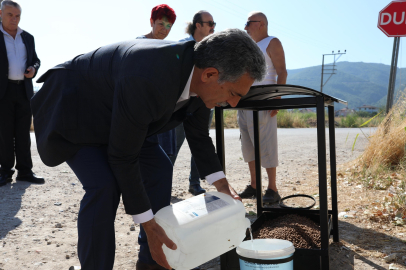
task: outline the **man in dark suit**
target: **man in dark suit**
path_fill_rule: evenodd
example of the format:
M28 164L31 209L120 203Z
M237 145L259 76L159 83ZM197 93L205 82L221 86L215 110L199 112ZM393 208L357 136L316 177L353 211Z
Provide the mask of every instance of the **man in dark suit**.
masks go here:
M227 182L207 129L210 108L227 105L236 106L241 97L247 93L252 83L264 76L265 64L263 55L251 38L241 30L231 29L213 35L196 44L192 41L180 43L159 40L139 39L103 47L89 53L81 55L48 71L37 81L46 83L31 101L38 149L42 161L49 166L56 166L66 161L81 182L86 193L82 200L78 220L78 255L83 269L112 269L115 255L114 221L121 193L126 213L132 215L135 223L141 223L149 241L141 245L137 269L170 269L162 250L162 244L176 250L176 245L168 238L162 228L154 221L153 214L161 208L170 204L171 183L162 183L156 176L155 171L172 173L171 162L157 143L149 142L146 137L169 130L183 122L186 135L200 174L219 191L240 199Z
M35 77L40 66L40 61L37 56L35 50L34 37L27 32L18 27L21 14L21 8L17 2L6 0L1 3L1 9L0 14L2 21L0 28L0 136L0 186L6 185L7 183L12 182L15 160L18 173L16 180L27 181L34 183L43 183L44 179L35 175L32 171L33 164L32 164L30 148L31 143L30 138L30 129L32 116L30 106L30 100L33 95L33 89L32 78Z

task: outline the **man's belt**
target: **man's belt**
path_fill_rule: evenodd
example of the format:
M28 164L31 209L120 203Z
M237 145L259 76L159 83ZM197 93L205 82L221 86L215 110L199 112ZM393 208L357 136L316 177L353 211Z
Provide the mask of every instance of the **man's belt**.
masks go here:
M23 84L24 82L24 80L10 80L9 78L8 82L15 84Z

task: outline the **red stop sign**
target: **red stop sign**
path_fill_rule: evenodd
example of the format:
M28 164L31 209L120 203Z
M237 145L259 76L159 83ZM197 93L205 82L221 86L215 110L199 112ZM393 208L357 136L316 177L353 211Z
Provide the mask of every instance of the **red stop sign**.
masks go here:
M388 37L402 37L406 36L406 0L399 0L397 1L393 1L390 3L383 9L379 13L378 24L378 28L382 30Z

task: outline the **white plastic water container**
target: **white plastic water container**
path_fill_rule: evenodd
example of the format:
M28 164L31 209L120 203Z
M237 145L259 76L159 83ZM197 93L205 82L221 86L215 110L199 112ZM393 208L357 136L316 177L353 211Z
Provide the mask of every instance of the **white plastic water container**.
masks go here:
M163 228L170 239L175 242L177 246L177 250L172 250L163 245L163 250L169 264L173 269L180 270L192 269L236 247L241 244L246 235L246 229L250 226L250 222L245 216L245 209L242 203L223 193L217 192L207 192L207 193L199 195L163 208L156 213L155 218L156 222Z
M292 242L286 240L276 239L254 239L253 241L249 240L243 242L237 247L236 251L239 258L240 270L259 270L268 269L289 270L293 270L293 257L295 249Z

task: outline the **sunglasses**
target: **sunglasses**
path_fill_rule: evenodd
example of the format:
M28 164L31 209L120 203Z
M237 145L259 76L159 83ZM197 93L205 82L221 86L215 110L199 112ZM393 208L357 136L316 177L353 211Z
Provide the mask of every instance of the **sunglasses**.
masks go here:
M245 26L248 27L249 27L250 23L253 22L261 22L259 21L252 21L250 20L246 22Z
M200 23L204 24L202 23L208 23L209 27L217 26L215 25L217 24L213 21L206 21L208 22L201 21Z

